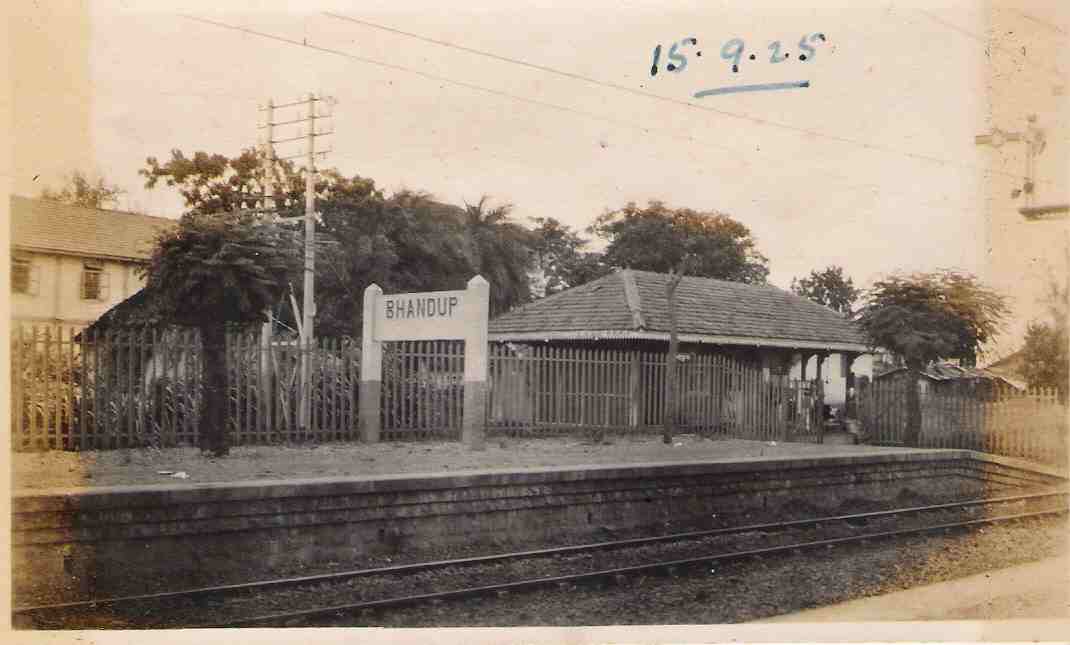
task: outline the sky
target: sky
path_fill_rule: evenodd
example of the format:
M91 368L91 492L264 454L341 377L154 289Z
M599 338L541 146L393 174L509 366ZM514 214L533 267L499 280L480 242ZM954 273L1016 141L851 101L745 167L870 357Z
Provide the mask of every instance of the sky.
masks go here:
M92 105L89 115L93 171L128 191L120 206L175 217L183 207L173 189L145 190L137 173L150 155L165 160L173 148L233 154L259 143L262 104L295 101L309 92L336 97L323 166L371 178L388 191L415 188L450 203L476 202L482 195L514 205L515 218L552 217L581 230L607 209L655 198L676 206L727 213L750 227L760 250L770 259L771 283L787 288L793 278L835 263L862 285L891 272L952 267L979 274L985 270L985 211L992 177L1012 178L1017 169L993 164L992 152L974 144L974 136L991 128L989 50L984 39L992 18L980 2L905 3L665 2L593 2L580 9L553 2L466 2L447 7L427 1L304 2L298 10L279 2L131 3L104 0L90 4L87 59ZM1065 67L1059 56L1044 58L1043 67L1028 60L1015 82L1046 84ZM692 97L703 89L808 80L809 87ZM672 73L665 68L672 43L692 38L686 68ZM744 41L738 72L723 55L735 38ZM805 36L814 51L802 62L798 42ZM651 76L654 48L661 44L659 73ZM303 144L284 144L278 154L300 154ZM771 63L774 41L789 58ZM1048 182L1044 188L1065 196L1066 185ZM329 13L381 26L386 30L333 17ZM292 109L278 112L280 121L297 116Z

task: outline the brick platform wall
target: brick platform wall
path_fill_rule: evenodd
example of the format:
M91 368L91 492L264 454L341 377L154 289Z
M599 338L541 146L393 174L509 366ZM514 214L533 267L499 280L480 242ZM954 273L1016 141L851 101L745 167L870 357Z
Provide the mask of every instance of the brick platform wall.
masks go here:
M549 537L597 538L602 526L618 529L686 523L689 519L778 508L785 504L802 502L830 510L847 500L890 500L907 491L938 500L967 499L1065 483L1056 473L967 451L916 451L871 455L551 469L352 479L106 488L13 496L13 562L16 605L157 591L163 579L168 589L274 577L277 567L300 564L312 568L376 553L415 552L451 544L528 545Z

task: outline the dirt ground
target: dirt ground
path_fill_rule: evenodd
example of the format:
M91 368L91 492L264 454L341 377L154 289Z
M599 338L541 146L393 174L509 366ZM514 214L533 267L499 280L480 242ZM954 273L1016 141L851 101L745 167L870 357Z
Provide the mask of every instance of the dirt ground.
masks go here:
M671 446L663 444L658 436L611 438L608 443L595 444L576 437L525 439L491 439L484 451L473 452L456 442L403 442L328 444L313 446L255 446L234 448L225 458L211 458L192 448L156 449L125 449L108 451L20 453L13 454L14 489L61 489L111 486L322 478L465 471L631 463L686 462L739 458L838 455L902 449L847 445L827 445L730 440L712 440L690 435L680 435Z

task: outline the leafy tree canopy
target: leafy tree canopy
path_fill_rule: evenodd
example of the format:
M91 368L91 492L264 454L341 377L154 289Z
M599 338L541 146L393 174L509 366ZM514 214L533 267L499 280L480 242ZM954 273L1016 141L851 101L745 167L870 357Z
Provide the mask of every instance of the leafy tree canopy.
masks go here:
M534 240L532 232L510 219L512 205L506 204L490 207L488 197L483 196L476 204L466 204L463 219L465 247L469 263L474 273L482 275L491 284L490 303L490 316L503 313L516 305L530 300L531 292L530 270L532 266L532 247Z
M1066 326L1034 321L1028 325L1022 352L1022 370L1029 387L1055 387L1065 395L1070 377L1070 355L1067 348L1068 343Z
M75 171L70 176L65 186L58 190L54 190L48 187L43 188L39 196L43 199L88 208L100 209L113 208L117 205L119 197L126 192L116 184L110 184L99 178L94 182L79 171Z
M250 148L233 157L199 151L188 157L179 149L172 150L170 159L162 164L154 157L146 158L146 166L138 172L146 179L145 188L154 189L162 182L167 187L176 189L182 197L189 212L210 214L257 208L264 205L263 199L270 191L280 212L298 212L303 209L305 184L303 172L296 168L291 160L277 160L270 178L265 170L268 166L262 150ZM349 183L336 172L320 172L317 192L343 189L368 190L372 188L361 184L358 177Z
M643 208L631 202L619 210L604 213L597 220L590 230L609 242L603 260L610 266L662 272L679 271L686 265L687 273L699 276L750 283L764 283L768 275L768 259L759 252L748 228L727 215L714 212L701 212L686 208L673 209L658 201L651 201Z
M832 265L821 271L811 271L810 276L797 279L793 278L791 285L791 291L797 295L804 297L830 308L845 315L850 316L854 305L861 295L861 291L855 287L850 277L844 277L842 267Z
M316 271L317 335L326 336L359 335L363 290L374 281L387 292L461 289L472 275L480 272L492 283L492 309L498 312L527 299L530 232L508 219L509 206L489 208L486 199L464 209L436 202L427 194L404 190L387 197L371 179L345 176L333 169L320 171L316 179L317 239ZM263 172L267 165L260 151L249 148L234 158L199 151L188 157L180 150L173 150L166 164L150 157L140 172L149 188L164 185L179 190L189 213L214 214L263 207L270 186L278 214L293 217L304 213L304 174L288 161L278 161L270 178ZM288 228L291 252L301 255L302 226ZM301 268L289 276L287 283L301 302ZM276 307L276 316L292 326L292 312L286 304Z
M539 289L539 296L550 295L571 287L577 286L601 277L612 269L603 262L602 254L583 250L590 242L581 236L570 227L553 218L533 217L530 221L534 224L532 249L534 256L535 268L541 273L543 282Z
M1068 350L1070 318L1070 278L1065 277L1061 280L1053 274L1049 279L1048 292L1045 300L1050 318L1045 321L1033 321L1028 326L1022 350L1022 371L1030 387L1056 387L1065 398L1070 382L1070 354Z
M204 393L198 417L200 447L217 455L227 454L230 443L226 420L229 378L226 366L225 335L228 323L246 324L263 321L265 310L282 296L289 274L293 273L296 256L290 248L290 240L276 225L257 220L256 216L238 212L209 215L195 212L184 215L176 229L162 232L144 271L147 281L145 292L164 320L198 327L204 347Z
M214 216L192 213L182 217L178 227L160 233L148 264L141 270L146 279L146 291L157 309L167 319L183 324L197 326L231 323L241 324L262 321L265 308L275 303L282 295L289 275L296 269L295 257L284 232L274 225L258 221L247 214L229 213Z
M973 359L983 345L997 335L1008 312L1005 298L979 283L974 276L953 271L940 271L931 273L918 273L907 276L894 276L875 282L867 295L866 302L856 318L876 346L884 347L898 355L913 369L920 369L932 361L954 358Z

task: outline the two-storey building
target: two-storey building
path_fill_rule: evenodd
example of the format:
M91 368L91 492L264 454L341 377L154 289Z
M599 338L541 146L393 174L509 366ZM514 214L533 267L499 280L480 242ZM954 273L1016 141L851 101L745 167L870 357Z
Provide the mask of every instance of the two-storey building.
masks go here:
M144 281L137 270L149 259L153 242L158 232L177 225L176 220L133 213L79 207L43 200L13 196L11 200L11 288L12 292L11 309L13 324L25 326L50 326L67 330L84 328L106 311L143 287Z

